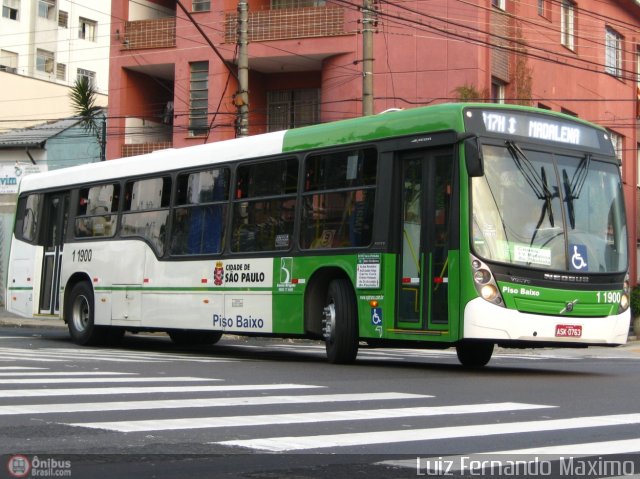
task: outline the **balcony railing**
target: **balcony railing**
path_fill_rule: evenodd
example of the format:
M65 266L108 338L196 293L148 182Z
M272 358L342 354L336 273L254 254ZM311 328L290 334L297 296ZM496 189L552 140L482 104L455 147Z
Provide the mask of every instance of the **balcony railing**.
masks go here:
M123 44L123 49L131 50L135 49L164 48L175 47L176 43L176 21L175 17L168 17L159 19L132 21L125 22L125 32Z
M302 8L291 8L249 12L248 29L248 41L252 42L287 39L344 35L344 9L339 7L306 7ZM237 12L228 12L225 18L225 43L237 43L237 28L238 16Z

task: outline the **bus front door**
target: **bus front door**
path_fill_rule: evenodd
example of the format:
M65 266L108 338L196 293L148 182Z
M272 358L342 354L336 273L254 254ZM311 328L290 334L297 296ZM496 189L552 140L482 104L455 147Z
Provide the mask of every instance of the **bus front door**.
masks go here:
M402 208L402 247L397 286L398 310L396 325L398 329L420 330L437 332L448 329L448 277L449 225L452 191L453 151L449 150L423 150L404 153L401 158L402 170L401 200Z
M59 311L59 286L64 240L64 234L68 217L69 205L69 194L54 193L45 195L44 212L44 251L40 282L39 299L39 313L43 315L56 315Z

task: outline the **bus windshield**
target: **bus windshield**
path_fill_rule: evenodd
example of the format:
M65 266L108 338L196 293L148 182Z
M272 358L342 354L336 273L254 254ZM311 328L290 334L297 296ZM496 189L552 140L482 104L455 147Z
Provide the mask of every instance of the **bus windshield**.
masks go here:
M515 265L562 272L597 273L616 273L627 269L627 234L621 178L618 166L610 162L600 161L588 154L561 154L525 149L515 142L508 141L503 145L484 145L485 176L472 178L472 239L474 253L488 260Z

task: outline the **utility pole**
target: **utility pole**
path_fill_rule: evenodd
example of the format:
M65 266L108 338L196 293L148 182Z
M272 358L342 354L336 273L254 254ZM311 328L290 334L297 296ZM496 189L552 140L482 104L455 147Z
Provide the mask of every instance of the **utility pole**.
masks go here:
M362 31L363 37L363 85L362 108L362 116L372 115L374 111L373 106L374 101L373 88L373 36L375 24L375 13L373 10L373 4L374 0L363 0L363 17L362 21L363 25Z
M249 98L248 94L249 84L248 38L248 5L246 0L239 0L238 7L238 89L235 99L235 103L238 109L237 130L236 137L244 137L248 136L249 128Z

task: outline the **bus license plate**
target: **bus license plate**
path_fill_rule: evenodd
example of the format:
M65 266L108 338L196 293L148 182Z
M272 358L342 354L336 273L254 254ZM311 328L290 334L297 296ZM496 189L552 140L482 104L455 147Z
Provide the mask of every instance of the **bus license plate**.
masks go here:
M556 325L555 334L556 337L581 337L582 333L582 325L575 325L559 324Z

